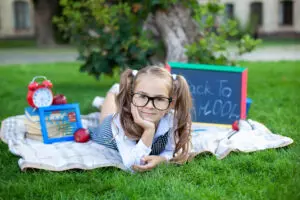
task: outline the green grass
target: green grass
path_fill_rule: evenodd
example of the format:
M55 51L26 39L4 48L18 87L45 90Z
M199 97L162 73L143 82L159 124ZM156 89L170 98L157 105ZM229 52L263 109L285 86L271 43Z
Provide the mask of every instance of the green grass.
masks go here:
M21 48L36 47L36 41L33 39L4 39L0 40L0 49L5 48Z
M70 45L59 45L59 48L52 47L46 48L38 48L35 39L12 39L6 40L2 39L1 41L0 39L0 52L2 51L13 50L22 51L27 50L23 53L29 53L33 52L34 53L47 52L45 53L61 51L64 52L72 52L76 51L76 48L75 48ZM256 47L260 48L271 47L300 45L300 39L292 38L280 39L270 38L272 39L267 38L263 38L261 43ZM230 46L235 46L236 41L232 40Z
M299 48L300 44L300 39L291 38L285 39L273 39L263 38L261 43L257 45L256 49L270 48L274 48L291 47L295 47ZM232 48L236 48L236 45L238 41L234 40L233 39L230 43L229 47Z
M262 43L259 45L257 46L261 47L265 47L280 46L285 46L296 45L300 45L300 39L298 38L299 39L294 38L280 39L270 39L264 38L263 40L262 38Z
M58 46L58 47L40 48L35 47L31 48L15 48L1 49L0 47L0 54L3 53L8 54L8 53L12 54L35 55L51 54L68 53L77 53L77 51L75 48L68 46Z
M53 172L33 169L21 172L17 165L18 157L9 152L6 144L0 141L0 199L150 199L269 199L300 199L300 161L299 157L300 149L298 142L300 138L300 94L300 71L299 62L272 62L242 63L242 66L249 67L248 96L254 100L249 114L250 118L263 123L275 133L291 137L294 141L293 145L283 148L266 150L250 153L232 153L223 160L218 160L211 154L200 154L192 161L182 166L170 165L162 165L150 172L133 175L115 168L101 168L89 171L73 170L62 172ZM17 65L10 67L0 67L0 103L1 107L0 119L15 115L22 114L26 104L27 85L33 76L43 74L53 81L55 93L64 93L68 98L69 102L79 102L82 114L86 114L95 111L91 106L91 101L95 95L104 95L114 80L107 77L100 81L96 81L93 77L78 72L78 64L74 63L62 64L24 65Z
M70 52L77 52L76 47L75 49L72 45L62 44L58 44L57 46L53 47L38 47L36 43L35 39L0 39L0 53L5 52L9 52L16 53L20 52L26 54L47 53L51 53Z

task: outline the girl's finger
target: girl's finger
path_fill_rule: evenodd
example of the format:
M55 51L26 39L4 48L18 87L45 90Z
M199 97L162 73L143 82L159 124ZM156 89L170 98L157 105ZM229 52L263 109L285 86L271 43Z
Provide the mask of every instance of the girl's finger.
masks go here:
M133 166L134 170L136 169L138 171L145 171L149 170L153 168L151 165L145 164L147 165L135 165Z
M135 171L141 171L135 166L137 165L134 165L130 168Z
M143 172L147 170L148 169L146 169L143 167L139 165L133 165L132 168L134 171Z
M131 104L131 113L134 119L135 119L135 115L134 108L133 104Z
M143 159L144 162L148 162L152 160L154 157L155 156L150 156L152 155L148 156L144 156Z
M133 117L136 123L138 123L142 121L142 119L139 114L137 108L137 107L132 104L131 105L131 111L133 115Z
M137 118L136 113L136 108L132 103L131 105L131 112L134 120L136 123Z

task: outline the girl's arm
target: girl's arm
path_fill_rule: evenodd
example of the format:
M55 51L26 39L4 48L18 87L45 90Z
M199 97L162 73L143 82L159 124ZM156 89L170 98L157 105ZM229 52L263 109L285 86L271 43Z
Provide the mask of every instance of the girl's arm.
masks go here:
M136 143L137 142L126 137L124 132L120 133L120 131L119 130L119 134L115 135L115 137L119 152L122 158L124 164L126 168L132 171L132 166L135 165L140 165L142 164L141 159L144 157L149 155L151 151L152 142L154 137L155 131L155 127L154 123L147 121L143 120L139 115L135 106L132 106L132 112L135 122L136 123L143 127L144 131L140 140ZM112 132L116 132L118 131L114 131Z
M133 165L132 168L134 171L145 172L143 171L148 171L154 168L159 164L163 162L167 161L165 157L159 156L146 156L142 159L144 163L144 165Z
M142 172L150 170L154 168L161 163L166 162L168 162L172 157L173 159L173 154L175 150L175 142L173 129L170 134L169 134L167 143L163 152L161 152L159 156L146 156L142 158L143 165L133 165L132 168L135 172L136 171Z
M140 140L136 143L137 142L128 138L122 133L119 130L119 134L116 135L115 138L118 148L120 154L124 165L128 170L133 171L132 168L133 165L140 165L142 164L141 159L144 157L149 155L151 151L151 147L147 147L143 142L144 141Z

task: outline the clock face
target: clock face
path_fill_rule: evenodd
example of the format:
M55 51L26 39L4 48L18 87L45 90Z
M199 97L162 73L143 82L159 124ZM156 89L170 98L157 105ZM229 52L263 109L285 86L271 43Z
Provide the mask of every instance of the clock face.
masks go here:
M44 107L49 106L51 105L53 100L53 96L51 90L47 88L41 88L37 89L34 93L32 98L33 100L33 104L37 107Z

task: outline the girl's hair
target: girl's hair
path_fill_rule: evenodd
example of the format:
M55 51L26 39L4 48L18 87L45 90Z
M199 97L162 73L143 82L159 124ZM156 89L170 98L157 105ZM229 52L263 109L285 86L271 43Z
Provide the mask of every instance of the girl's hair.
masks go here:
M132 94L134 90L137 79L142 75L153 75L162 78L170 80L170 84L169 88L170 94L169 94L173 99L172 105L171 105L174 110L174 123L175 131L174 129L175 141L175 149L172 161L178 163L184 162L188 159L189 153L189 149L191 133L191 118L192 100L188 84L184 77L180 75L177 75L175 81L167 70L161 67L155 66L151 66L140 69L134 77L131 69L127 69L122 73L120 81L120 89L119 93L116 98L117 110L120 115L120 120L122 127L124 130L125 135L133 139L138 140L140 139L143 133L143 129L135 123L133 117L131 113L131 104Z

